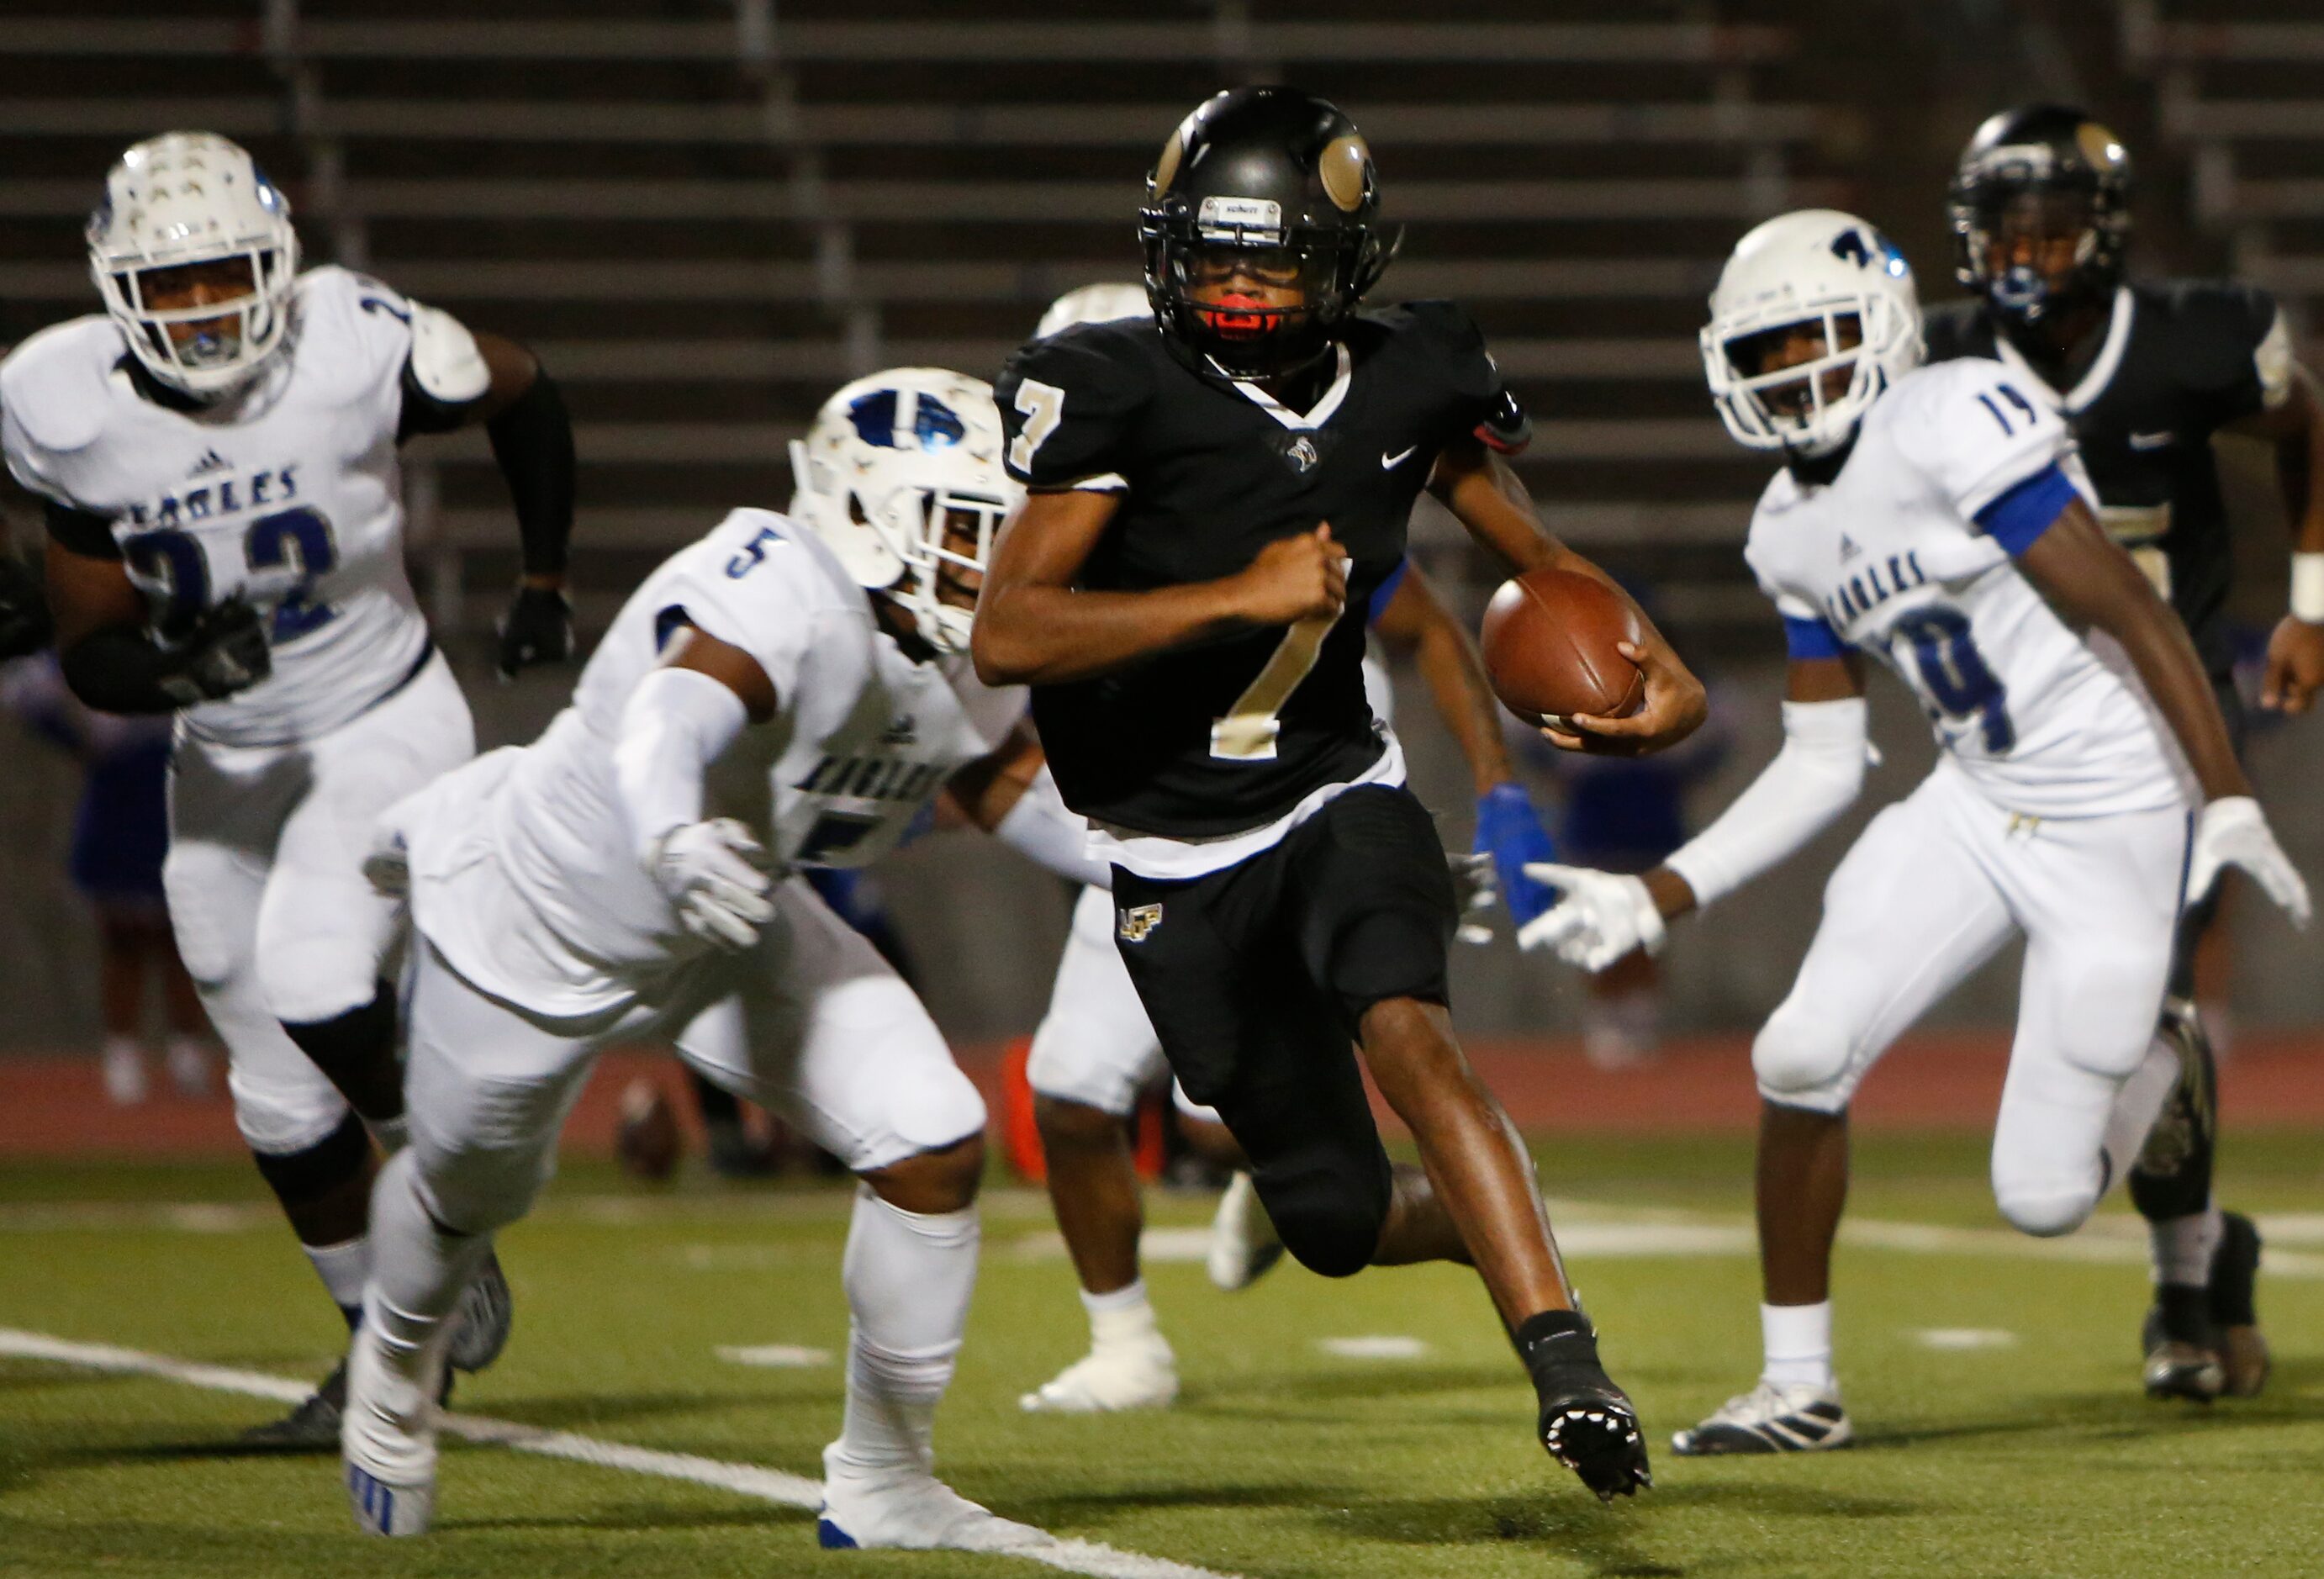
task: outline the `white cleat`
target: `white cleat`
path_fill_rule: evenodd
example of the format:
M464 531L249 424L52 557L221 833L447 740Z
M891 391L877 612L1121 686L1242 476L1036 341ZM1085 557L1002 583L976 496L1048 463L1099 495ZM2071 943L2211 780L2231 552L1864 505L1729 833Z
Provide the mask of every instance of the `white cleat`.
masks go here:
M1284 1253L1284 1247L1247 1171L1236 1173L1224 1192L1213 1220L1206 1259L1209 1278L1219 1289L1233 1291L1248 1287L1272 1268Z
M1018 1552L1054 1546L1054 1538L1041 1529L1001 1518L961 1496L924 1470L901 1468L869 1473L838 1468L832 1461L837 1445L825 1450L826 1478L817 1523L817 1541L824 1548L946 1549L997 1553Z
M1030 1412L1093 1413L1169 1407L1178 1395L1179 1385L1174 1356L1167 1344L1158 1338L1151 1345L1117 1346L1103 1352L1093 1351L1036 1390L1020 1396L1019 1408Z
M1828 1389L1812 1384L1778 1385L1763 1380L1751 1392L1733 1398L1693 1428L1674 1433L1674 1452L1684 1456L1823 1451L1845 1447L1852 1444L1852 1430L1836 1386Z
M384 1537L425 1534L431 1522L438 1454L435 1397L441 1385L441 1360L423 1363L421 1378L408 1378L388 1364L370 1322L355 1330L347 1364L346 1399L341 1419L341 1447L351 1508L359 1528Z
M148 1094L148 1080L142 1050L133 1043L109 1043L101 1053L101 1068L104 1086L108 1101L115 1106L132 1106L144 1103Z

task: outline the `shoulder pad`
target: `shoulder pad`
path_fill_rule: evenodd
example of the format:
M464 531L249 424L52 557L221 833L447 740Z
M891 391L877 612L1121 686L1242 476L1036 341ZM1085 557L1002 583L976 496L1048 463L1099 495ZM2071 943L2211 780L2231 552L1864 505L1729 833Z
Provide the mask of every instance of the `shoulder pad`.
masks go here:
M483 397L490 389L490 372L470 331L455 318L440 309L415 302L410 304L412 337L410 373L420 389L432 399L447 404L465 404Z
M104 429L113 397L109 381L114 365L126 353L116 328L106 316L89 315L46 328L20 345L0 365L0 401L5 401L14 430L46 451L62 453L82 449L96 441Z

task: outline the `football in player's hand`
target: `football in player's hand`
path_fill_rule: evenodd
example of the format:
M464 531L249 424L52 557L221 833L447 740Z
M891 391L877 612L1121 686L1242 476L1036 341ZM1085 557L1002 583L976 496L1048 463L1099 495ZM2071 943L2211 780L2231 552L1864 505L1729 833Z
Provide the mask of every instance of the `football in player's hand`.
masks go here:
M1631 605L1600 580L1577 572L1541 568L1508 580L1499 588L1485 610L1480 633L1481 657L1494 690L1505 706L1529 724L1557 723L1574 716L1623 716L1636 711L1644 701L1644 676L1636 663L1618 651L1618 642L1640 643L1643 635Z
M640 1079L632 1081L622 1093L615 1150L624 1170L634 1177L658 1182L670 1177L683 1151L683 1139L670 1103L659 1088L650 1081Z

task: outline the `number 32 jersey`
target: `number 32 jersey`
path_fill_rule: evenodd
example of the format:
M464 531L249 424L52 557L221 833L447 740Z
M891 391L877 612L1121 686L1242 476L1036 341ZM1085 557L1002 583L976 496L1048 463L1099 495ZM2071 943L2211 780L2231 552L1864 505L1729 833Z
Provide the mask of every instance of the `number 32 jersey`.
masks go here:
M2167 808L2185 800L2183 759L2118 645L2101 633L2077 634L2013 563L2076 497L2095 504L2069 430L2052 409L2019 390L1995 363L1966 360L1929 365L1908 374L1872 406L1840 472L1824 486L1803 483L1788 466L1770 482L1753 515L1745 557L1784 619L1794 659L1837 656L1849 647L1877 654L1916 694L1941 745L1991 800L2007 811L2061 819Z
M120 558L164 638L217 603L237 594L266 614L274 669L268 681L181 715L193 734L225 745L272 747L310 738L343 725L404 682L428 651L429 635L403 568L399 440L414 304L374 281L328 265L305 272L295 283L293 334L244 396L213 407L166 405L145 393L115 323L100 314L54 326L21 345L0 367L6 460L17 480L65 512L78 529L64 546L88 555Z

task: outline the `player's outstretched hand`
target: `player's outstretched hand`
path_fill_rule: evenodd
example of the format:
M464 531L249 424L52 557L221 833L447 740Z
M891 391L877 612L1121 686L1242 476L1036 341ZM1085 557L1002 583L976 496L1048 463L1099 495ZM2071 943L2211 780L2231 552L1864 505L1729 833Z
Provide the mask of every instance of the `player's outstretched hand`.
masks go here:
M1595 754L1632 756L1648 754L1677 743L1699 727L1709 715L1706 688L1666 643L1657 640L1646 643L1618 642L1616 650L1638 666L1645 679L1644 700L1637 711L1622 718L1576 715L1565 720L1566 731L1543 730L1554 745Z
M235 595L204 611L177 640L172 671L161 681L162 690L180 706L227 697L263 682L272 675L272 660L263 617L251 604Z
M2307 927L2312 912L2307 883L2274 836L2257 801L2247 795L2218 798L2204 805L2198 822L2187 880L2187 902L2192 904L2208 896L2224 868L2232 865L2244 869L2301 930Z
M1523 868L1526 876L1561 891L1554 906L1519 929L1517 940L1524 950L1552 948L1569 964L1596 974L1641 946L1650 955L1658 952L1667 934L1659 908L1642 878L1550 863L1529 863Z
M2292 716L2303 715L2312 706L2318 692L2324 688L2324 625L2312 624L2287 613L2279 622L2269 639L2260 698L2261 706Z
M1267 544L1239 577L1240 613L1257 625L1286 625L1318 616L1336 618L1346 603L1348 558L1342 546L1334 542L1328 522L1308 532Z
M499 639L498 672L503 679L512 679L521 669L537 664L561 662L570 658L574 647L571 605L563 590L521 584L495 628Z
M689 932L721 948L737 953L752 946L761 927L774 917L765 852L743 824L730 817L683 825L657 840L650 851L649 867Z

